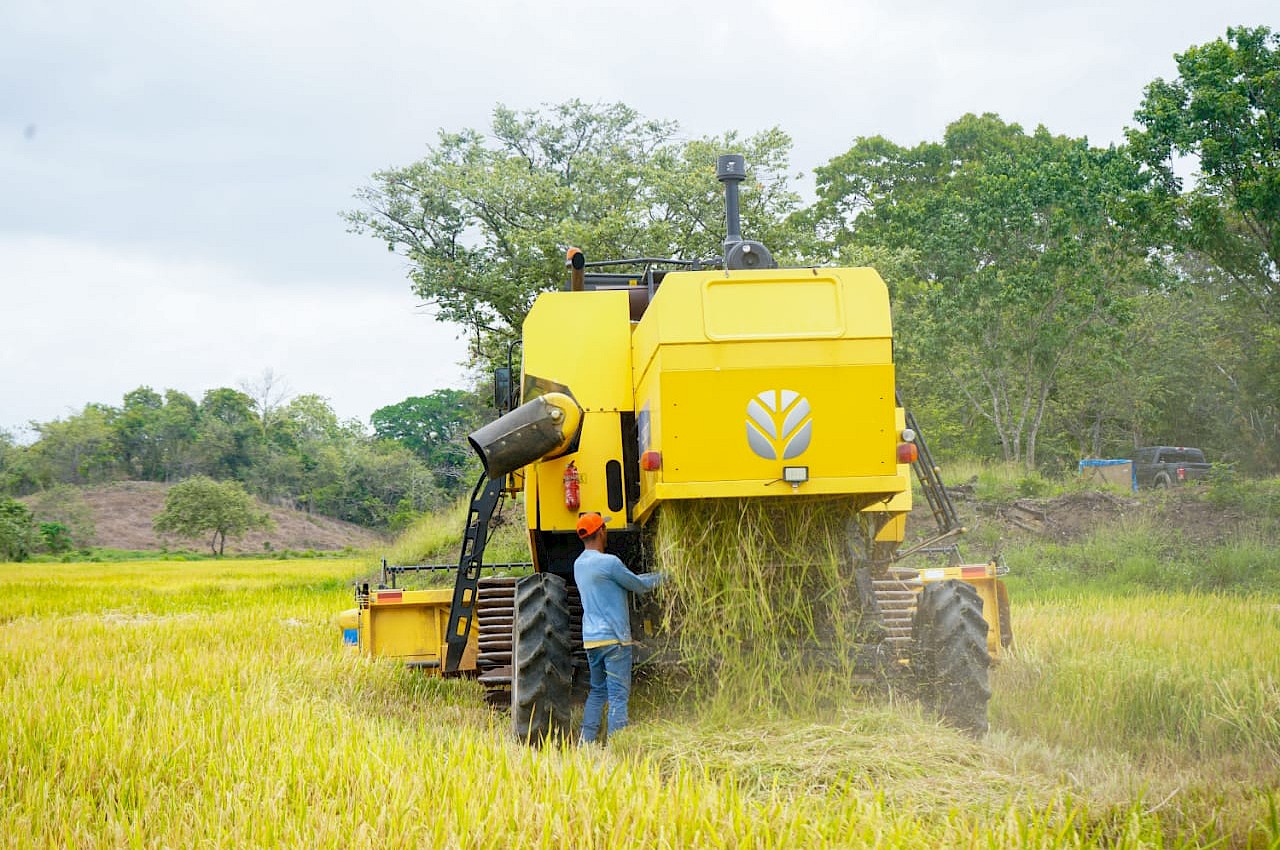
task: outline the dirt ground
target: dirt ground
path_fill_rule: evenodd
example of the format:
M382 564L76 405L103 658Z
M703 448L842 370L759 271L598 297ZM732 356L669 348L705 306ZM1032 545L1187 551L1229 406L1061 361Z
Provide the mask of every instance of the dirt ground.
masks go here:
M162 539L152 529L153 518L162 510L168 485L156 482L119 482L112 484L81 488L63 502L70 500L72 510L88 514L92 521L93 535L89 541L76 540L77 545L134 550L157 550L167 545L170 550L208 551L208 540ZM367 548L385 541L378 534L359 526L278 506L264 506L275 523L273 530L252 532L237 540L227 539L226 553L257 554L288 550L309 550L330 551ZM43 520L40 495L23 499L35 511L38 520Z
M1177 530L1184 540L1194 543L1216 543L1229 539L1244 518L1222 511L1198 497L1198 493L1190 490L1177 490L1130 494L1096 491L1073 493L1050 499L1022 498L1009 503L983 503L968 496L962 491L952 496L962 520L980 523L997 523L1006 537L1030 536L1066 543L1082 539L1102 528L1126 521L1141 522ZM918 507L912 518L917 527L933 523L926 507L921 515Z

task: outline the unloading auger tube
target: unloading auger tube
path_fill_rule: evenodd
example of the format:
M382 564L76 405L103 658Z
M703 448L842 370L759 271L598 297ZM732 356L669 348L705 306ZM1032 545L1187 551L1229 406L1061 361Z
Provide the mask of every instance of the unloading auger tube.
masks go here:
M555 457L571 449L581 430L583 412L576 402L567 394L551 392L525 403L468 436L468 441L480 458L489 479L496 480L540 459Z

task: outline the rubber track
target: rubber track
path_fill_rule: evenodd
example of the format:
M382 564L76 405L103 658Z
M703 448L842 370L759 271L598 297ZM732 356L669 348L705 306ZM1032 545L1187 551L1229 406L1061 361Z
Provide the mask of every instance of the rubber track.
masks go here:
M957 579L924 586L919 598L913 623L912 665L922 703L947 723L975 736L984 735L988 730L987 711L991 693L989 685L990 656L987 647L988 626L982 614L982 600L973 586Z
M567 735L569 730L574 649L572 641L568 595L563 579L551 573L537 573L521 578L517 583L515 592L512 674L512 711L513 731L518 739L536 745Z

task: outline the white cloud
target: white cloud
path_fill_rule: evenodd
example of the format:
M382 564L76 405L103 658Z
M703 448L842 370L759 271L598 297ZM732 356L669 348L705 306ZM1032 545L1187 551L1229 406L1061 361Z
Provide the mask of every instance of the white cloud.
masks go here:
M297 392L328 396L340 417L366 420L375 408L444 387L462 387L465 346L452 327L437 322L418 308L403 282L352 280L347 287L319 284L284 287L268 284L234 268L52 237L0 237L0 297L4 306L4 332L0 339L5 391L0 394L0 427L12 428L33 419L43 421L62 416L88 402L119 404L124 393L140 385L181 390L197 398L207 389L252 381L270 367Z

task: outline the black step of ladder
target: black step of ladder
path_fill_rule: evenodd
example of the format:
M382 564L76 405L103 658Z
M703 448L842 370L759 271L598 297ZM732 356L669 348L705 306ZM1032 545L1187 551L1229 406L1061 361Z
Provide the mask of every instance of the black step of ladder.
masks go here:
M473 491L458 564L458 569L447 628L446 640L448 646L444 674L456 673L463 657L475 614L479 582L490 523L503 493L505 478L490 479L483 471Z
M916 460L912 465L939 530L939 534L947 534L961 527L955 508L943 484L926 442L911 412L904 408L906 427L915 432L915 442L918 451ZM900 394L897 399L898 406L903 407Z

